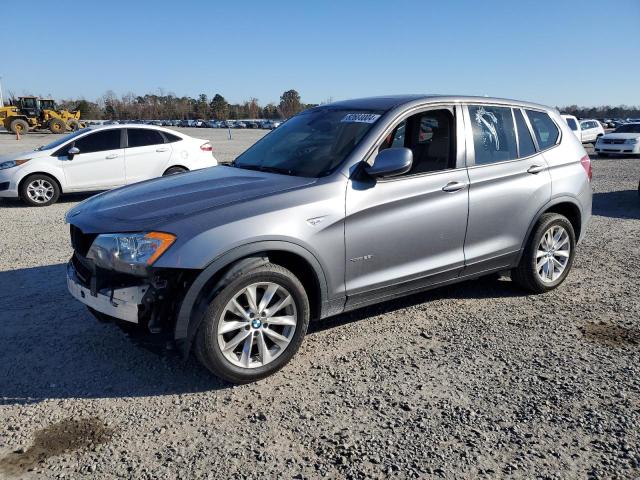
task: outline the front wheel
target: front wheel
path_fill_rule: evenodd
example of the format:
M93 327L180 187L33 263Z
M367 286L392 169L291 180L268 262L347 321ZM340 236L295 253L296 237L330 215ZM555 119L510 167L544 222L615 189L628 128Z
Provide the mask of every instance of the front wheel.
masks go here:
M29 177L21 183L20 190L20 197L27 205L40 207L50 205L56 202L60 194L60 189L56 181L47 175L41 174L36 174Z
M528 241L519 264L512 272L512 279L520 286L535 293L544 293L557 287L565 280L572 266L575 253L575 247L576 243L574 230L572 225L566 217L555 213L547 213L542 215Z
M299 348L307 331L310 315L309 301L303 285L292 272L278 265L268 263L234 278L218 293L210 304L197 334L196 343L196 355L203 365L220 378L238 384L256 381L278 371L292 358Z

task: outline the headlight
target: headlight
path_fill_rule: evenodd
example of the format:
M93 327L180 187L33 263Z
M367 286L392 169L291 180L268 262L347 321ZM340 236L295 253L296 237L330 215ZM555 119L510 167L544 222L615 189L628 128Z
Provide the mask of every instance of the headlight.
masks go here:
M0 163L0 170L12 168L23 164L28 161L30 160L28 159L21 159L17 160L13 160L7 161Z
M627 139L625 142L625 143L630 144L637 144L638 142L638 138L634 138L630 139Z
M98 267L135 275L146 276L146 267L152 265L173 243L176 237L171 234L159 232L144 233L102 234L97 236L89 250L87 258L92 259Z

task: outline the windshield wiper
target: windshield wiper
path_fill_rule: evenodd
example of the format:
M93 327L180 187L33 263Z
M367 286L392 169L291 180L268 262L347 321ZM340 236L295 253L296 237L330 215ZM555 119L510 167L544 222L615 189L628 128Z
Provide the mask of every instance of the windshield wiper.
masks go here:
M293 170L282 167L271 166L255 165L240 165L234 162L230 165L237 168L251 170L288 175L294 175Z

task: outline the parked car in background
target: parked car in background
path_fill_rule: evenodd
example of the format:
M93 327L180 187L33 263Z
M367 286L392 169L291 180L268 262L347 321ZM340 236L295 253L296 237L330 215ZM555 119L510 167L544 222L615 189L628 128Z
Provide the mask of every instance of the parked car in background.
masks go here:
M561 116L565 121L572 131L578 140L582 141L582 137L580 123L576 117L572 115L562 114Z
M170 175L217 165L210 142L160 127L128 124L84 128L33 151L5 156L0 159L0 197L19 198L30 206L45 206L56 202L60 195L64 193L106 190L165 175Z
M309 109L292 118L237 157L232 165L147 182L103 194L71 209L67 215L74 254L67 267L67 288L102 321L123 321L141 331L173 342L185 357L193 349L205 368L233 383L253 382L282 368L299 349L311 319L320 319L422 290L509 269L514 283L537 294L557 288L570 273L578 242L584 237L591 214L591 163L582 145L554 109L529 103L481 97L415 96L380 97L345 101Z
M244 122L240 121L234 123L233 128L243 129L248 127L247 126Z
M187 120L185 119L180 121L178 126L181 127L192 127L194 123L194 121L192 120Z
M619 126L614 132L608 133L598 138L595 148L596 153L602 156L606 156L610 154L633 155L640 155L640 122L636 123L630 123Z
M202 119L198 119L194 121L192 126L198 128L209 128L209 126L208 122Z
M584 119L580 121L581 135L581 139L582 143L595 143L597 139L605 134L604 128L602 126L597 120L593 119Z

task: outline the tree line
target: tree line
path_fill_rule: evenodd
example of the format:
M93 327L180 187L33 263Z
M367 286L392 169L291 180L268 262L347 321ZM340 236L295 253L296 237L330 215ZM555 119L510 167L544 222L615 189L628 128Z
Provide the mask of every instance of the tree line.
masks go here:
M619 106L606 106L588 107L573 105L562 107L557 107L559 111L565 114L573 115L579 118L611 119L622 118L640 118L640 107L623 105Z
M299 93L294 89L283 92L279 104L271 103L262 106L256 98L252 98L242 103L229 103L219 92L210 98L204 93L199 95L195 98L187 96L179 97L172 93L147 94L140 96L133 93L128 93L118 97L113 91L107 91L104 95L94 102L83 99L67 99L59 102L59 106L73 110L80 110L82 118L119 120L176 119L233 120L246 119L286 119L306 109L317 105L303 103Z

